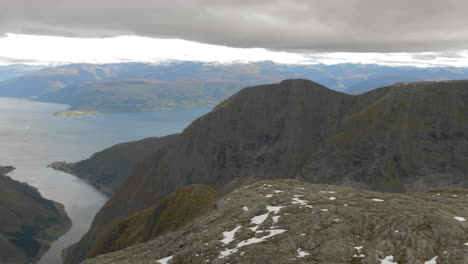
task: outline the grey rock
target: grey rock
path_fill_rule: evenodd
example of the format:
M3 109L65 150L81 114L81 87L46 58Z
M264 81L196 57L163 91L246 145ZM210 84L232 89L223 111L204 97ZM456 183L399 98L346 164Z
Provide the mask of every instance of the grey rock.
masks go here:
M152 241L87 260L83 264L139 264L160 263L156 261L173 255L172 264L185 263L312 263L330 264L345 263L380 264L386 257L396 263L423 264L437 256L437 263L464 264L468 262L468 222L460 221L462 216L468 221L468 190L456 189L444 189L408 194L381 193L328 185L318 185L291 180L260 181L252 185L241 186L217 202L211 211L177 232L167 234ZM252 223L253 218L267 214L263 222L257 225ZM224 232L231 231L238 227L230 241ZM284 232L268 237L273 234L271 230L283 230ZM257 226L256 232L251 230ZM267 206L281 206L273 208Z

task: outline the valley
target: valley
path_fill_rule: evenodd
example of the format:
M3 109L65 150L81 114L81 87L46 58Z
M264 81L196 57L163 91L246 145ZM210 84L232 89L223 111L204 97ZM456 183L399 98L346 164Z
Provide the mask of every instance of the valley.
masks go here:
M72 244L77 242L88 229L95 214L104 204L109 197L84 181L69 174L59 172L47 167L52 162L58 160L73 161L85 158L99 150L121 142L136 140L156 135L164 135L179 132L195 118L207 112L208 109L187 110L109 115L86 117L66 118L53 116L53 113L66 109L66 105L43 103L7 98L0 98L0 111L9 115L0 115L0 144L5 151L0 151L0 159L3 164L12 164L17 168L8 174L12 179L26 183L38 189L44 198L60 202L65 206L65 210L73 224L69 231L54 242L38 263L43 264L62 264L61 258L62 250Z

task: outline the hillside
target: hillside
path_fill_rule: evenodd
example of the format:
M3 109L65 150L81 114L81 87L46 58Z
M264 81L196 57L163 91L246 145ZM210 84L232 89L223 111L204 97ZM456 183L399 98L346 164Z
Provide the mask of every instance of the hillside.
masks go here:
M442 68L392 67L371 64L299 65L278 64L269 61L255 62L212 63L181 61L169 61L155 64L141 63L125 63L96 65L92 64L76 64L47 68L0 82L0 96L28 98L40 101L71 105L70 109L56 114L63 116L93 115L102 113L148 111L191 108L211 108L243 87L278 82L284 79L297 78L311 79L332 89L353 94L358 94L383 86L405 81L429 81L451 79L468 79L468 68L446 67Z
M34 263L40 259L41 255L45 253L53 241L57 239L67 231L71 226L71 222L61 204L42 198L39 192L35 189L26 184L18 182L4 175L14 169L11 167L0 167L0 263L5 264L25 264Z
M87 260L83 264L118 264L169 263L174 264L203 263L240 263L251 264L255 263L372 264L425 264L438 263L463 264L468 262L468 210L468 190L452 189L443 189L406 195L399 194L379 193L328 185L317 185L291 180L260 181L252 185L242 186L221 199L210 211L176 232L159 237L152 241Z
M176 135L161 147L141 160L131 173L125 174L124 181L96 217L90 230L79 243L69 249L65 263L78 263L89 255L98 241L120 220L157 203L167 194L189 184L203 184L212 186L221 194L225 194L241 184L257 180L287 178L316 183L324 183L385 192L412 192L441 187L468 187L468 134L468 81L455 81L403 83L378 89L358 96L353 96L334 91L308 80L287 80L278 84L264 85L243 89L216 107L209 113L195 121L180 134ZM90 163L92 158L82 164Z
M10 65L0 65L0 81L2 81L17 77L22 75L29 74L42 69L46 67L42 66L28 65L22 64L14 64Z

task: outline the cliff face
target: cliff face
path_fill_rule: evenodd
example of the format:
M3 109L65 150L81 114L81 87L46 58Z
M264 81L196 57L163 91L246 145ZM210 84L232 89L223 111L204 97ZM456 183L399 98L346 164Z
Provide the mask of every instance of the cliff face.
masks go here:
M468 191L461 189L443 189L407 195L391 193L379 193L338 186L310 184L293 180L260 181L252 185L242 186L221 199L213 209L178 231L160 237L152 241L88 260L83 264L129 264L170 263L175 264L200 263L305 263L328 264L336 263L357 264L403 263L420 264L436 263L453 264L461 264L468 263L468 196Z
M44 199L37 190L25 184L13 180L5 174L12 170L12 167L0 167L0 263L4 264L35 263L47 250L52 242L58 238L70 228L71 222L67 216L62 205L49 200Z
M186 185L197 183L213 186L221 193L227 192L240 184L260 179L294 178L314 183L324 183L350 186L379 191L406 192L444 186L467 187L468 141L468 81L405 83L379 89L357 96L343 94L306 80L288 80L277 84L260 86L244 89L216 107L213 111L195 121L183 132L164 144L161 148L147 156L138 164L97 216L88 234L68 252L67 263L77 263L85 258L95 246L98 239L108 232L110 224L156 203L168 193Z

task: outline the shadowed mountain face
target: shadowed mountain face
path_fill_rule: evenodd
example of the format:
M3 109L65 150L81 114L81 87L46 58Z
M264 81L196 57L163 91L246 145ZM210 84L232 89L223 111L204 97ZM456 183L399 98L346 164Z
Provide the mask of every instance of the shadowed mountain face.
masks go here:
M287 80L277 84L259 86L244 89L217 106L214 110L195 121L181 133L167 140L137 164L109 201L97 215L89 232L79 243L71 247L65 263L77 263L85 258L96 245L96 241L107 233L112 224L127 216L156 204L167 194L183 186L196 183L212 186L222 194L241 184L261 179L293 178L315 183L324 183L349 186L377 191L408 192L444 186L468 187L468 104L468 81L456 81L404 83L382 88L357 96L351 96L331 90L307 80ZM85 168L92 159L81 163Z
M404 81L430 81L450 79L468 79L468 69L451 67L439 68L393 67L360 64L316 65L292 65L278 64L268 61L248 63L234 63L228 64L175 61L157 64L137 63L127 63L96 65L90 64L74 64L46 69L0 82L0 96L29 98L40 101L69 104L71 108L57 114L62 116L85 115L115 112L153 111L166 109L211 108L243 87L278 82L284 79L297 78L311 79L335 90L344 91L351 94L358 94L380 87Z
M26 184L15 181L4 175L13 169L13 167L4 167L0 166L0 263L8 264L35 263L47 250L52 242L58 238L70 228L71 222L67 216L62 205L49 200L44 199L37 190Z

